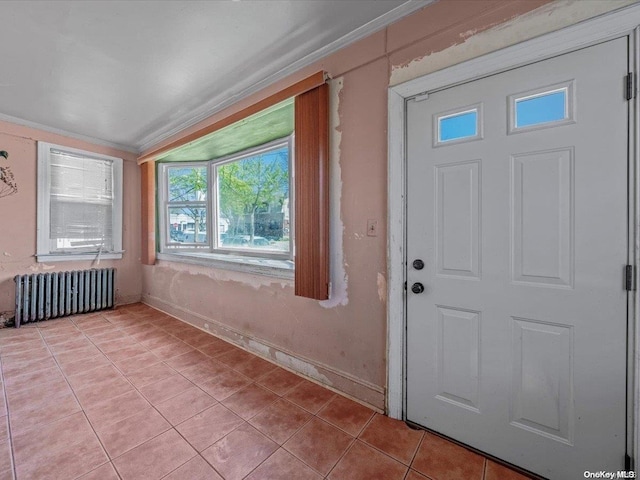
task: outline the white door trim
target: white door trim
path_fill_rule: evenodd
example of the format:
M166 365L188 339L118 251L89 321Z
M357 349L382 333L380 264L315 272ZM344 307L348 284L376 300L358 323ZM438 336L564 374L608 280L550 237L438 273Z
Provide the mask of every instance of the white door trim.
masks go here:
M432 92L443 88L470 81L621 36L630 35L632 40L631 48L638 44L636 27L640 24L640 3L630 6L500 50L389 88L388 93L388 257L388 290L387 413L391 418L403 419L405 414L405 336L406 316L405 307L406 255L406 158L405 153L406 99L424 92ZM640 317L640 296L636 290L628 307L633 319L630 323L629 336L632 350L629 398L633 400L633 407L629 409L630 434L628 441L628 452L633 452L633 457L640 460L640 358L640 329L637 324ZM630 192L634 198L630 199L630 240L635 247L630 259L635 265L640 265L640 247L639 243L640 207L636 186L640 180L638 165L640 126L638 122L639 102L637 94L633 104L631 145ZM636 49L631 65L637 73L638 63Z

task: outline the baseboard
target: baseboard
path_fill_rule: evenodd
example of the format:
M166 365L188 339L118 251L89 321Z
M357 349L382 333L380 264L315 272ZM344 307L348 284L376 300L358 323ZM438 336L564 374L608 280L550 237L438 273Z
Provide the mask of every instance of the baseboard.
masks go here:
M238 331L215 320L150 295L142 295L142 302L187 323L261 357L268 361L309 379L336 392L347 396L381 413L385 411L385 389L358 378L350 374L284 349L280 347Z
M117 295L116 300L116 306L120 306L129 304L138 303L142 301L142 295L140 294L137 294L133 295L122 295L124 296Z

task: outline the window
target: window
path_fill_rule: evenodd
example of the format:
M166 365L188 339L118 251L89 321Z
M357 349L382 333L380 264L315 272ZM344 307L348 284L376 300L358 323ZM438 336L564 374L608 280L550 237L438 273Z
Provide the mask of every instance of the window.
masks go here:
M482 109L480 104L467 107L434 115L434 146L439 146L481 139L482 137L482 130L481 115Z
M241 256L291 260L292 238L290 201L291 179L291 137L287 137L225 157L204 162L169 162L161 164L161 181L163 185L163 251L167 253L181 253L218 254L230 256L235 261Z
M550 92L540 95L516 100L515 110L516 118L515 126L519 128L534 125L562 120L566 119L566 89Z
M509 96L510 123L509 128L509 133L514 133L574 123L574 106L573 97L574 83L572 81Z
M81 260L97 258L114 259L122 257L122 159L107 156L38 141L38 215L37 257L38 261Z
M319 71L245 108L188 133L167 144L145 152L137 160L141 164L142 216L143 238L141 260L144 265L153 265L157 259L294 279L295 295L320 300L328 300L330 291L329 250L329 89L326 72ZM295 154L289 145L290 191L282 195L283 243L288 229L289 237L289 252L280 251L269 241L270 248L261 240L235 246L235 242L244 243L245 238L229 240L224 246L228 219L216 219L218 197L211 192L217 189L213 167L207 168L206 242L198 243L194 222L193 242L180 241L181 233L175 233L172 240L169 213L167 167L213 165L213 159L241 160L236 152L249 154L248 149L292 134L295 129ZM267 205L269 211L274 214L274 206ZM171 205L183 209L185 205Z

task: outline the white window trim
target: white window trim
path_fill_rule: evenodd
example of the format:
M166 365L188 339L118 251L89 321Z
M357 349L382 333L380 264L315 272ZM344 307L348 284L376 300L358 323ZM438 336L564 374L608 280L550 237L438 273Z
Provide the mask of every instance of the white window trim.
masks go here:
M122 248L122 216L123 194L123 159L56 144L38 141L37 146L38 161L37 178L37 245L36 258L38 262L49 262L91 260L100 260L121 259L124 252ZM114 200L113 207L112 225L114 249L107 252L88 252L74 253L50 252L49 247L50 207L50 156L51 150L56 150L97 159L113 161Z
M260 275L293 280L294 278L294 265L292 260L269 259L258 257L251 257L239 255L232 255L213 253L202 253L189 251L176 254L172 253L158 253L157 258L162 261L182 263L190 264Z
M293 254L294 244L292 235L295 220L293 216L294 153L293 142L294 134L217 159L189 162L166 162L159 165L158 174L160 185L158 189L158 205L162 209L158 214L160 234L160 250L156 257L160 260L192 264L288 279L292 279L294 270ZM216 198L214 186L216 180L215 169L216 165L232 162L284 144L288 144L289 154L289 198L290 220L290 250L287 255L274 254L264 251L247 251L214 247L217 236L217 225L215 221ZM194 245L192 249L184 248L179 250L167 248L169 236L168 201L168 169L172 167L196 167L206 165L208 178L207 193L207 205L208 243L201 246Z

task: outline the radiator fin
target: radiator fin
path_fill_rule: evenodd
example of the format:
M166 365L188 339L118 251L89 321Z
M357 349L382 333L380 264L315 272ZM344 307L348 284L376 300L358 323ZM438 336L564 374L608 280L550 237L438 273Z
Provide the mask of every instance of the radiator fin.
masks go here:
M80 271L54 272L19 275L14 277L16 289L15 302L15 326L18 327L22 324L75 314L95 311L115 307L115 268L109 268Z

